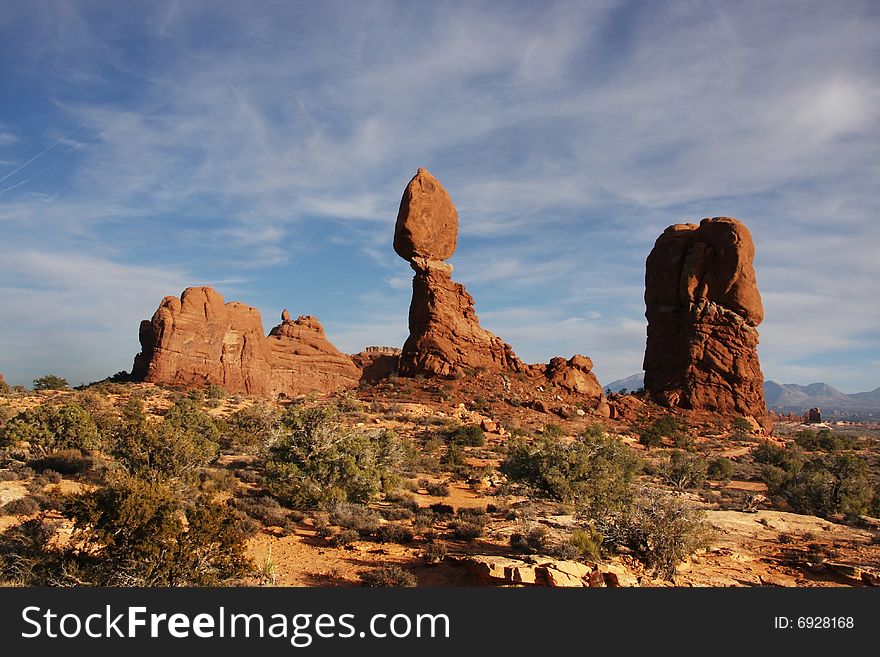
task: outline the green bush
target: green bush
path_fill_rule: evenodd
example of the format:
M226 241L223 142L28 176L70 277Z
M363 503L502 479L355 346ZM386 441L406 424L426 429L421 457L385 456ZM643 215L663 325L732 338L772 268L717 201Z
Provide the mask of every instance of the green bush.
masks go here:
M257 403L233 413L228 420L220 441L223 447L244 451L269 448L280 435L280 414L276 408L267 403Z
M42 405L23 411L8 421L0 430L0 446L12 445L23 441L29 443L32 454L41 455L64 449L76 449L87 450L100 448L100 437L95 423L89 413L76 403L69 403L61 406Z
M286 433L269 449L269 460L266 467L267 486L270 492L283 502L295 508L327 508L338 502L347 501L363 503L373 498L384 488L390 488L397 478L397 467L405 455L405 450L398 437L391 431L357 431L341 425L330 409L314 408L289 412L281 419Z
M591 518L597 518L629 505L633 492L632 486L640 468L640 461L627 446L617 439L606 437L582 436L573 442L567 443L555 438L540 437L532 442L517 439L511 443L507 458L501 465L501 471L512 480L526 484L540 494L556 500L575 505L580 512Z
M169 410L160 424L156 425L149 423L144 415L139 401L135 400L124 409L123 419L112 432L111 453L128 472L144 479L157 480L180 478L193 478L199 469L216 459L219 454L219 446L216 440L220 432L209 416L201 411L192 399L188 397L177 401Z
M33 380L33 388L35 391L40 390L64 390L68 389L69 385L68 381L61 377L52 374L48 374Z
M466 425L453 428L447 434L447 441L459 444L463 446L480 447L485 445L485 437L484 433L480 427L476 425Z
M679 444L687 441L687 423L682 419L672 415L667 415L656 420L650 425L642 430L640 434L639 442L644 445L650 447L657 447L661 445L664 437L670 438L674 443Z
M75 542L83 546L78 556L88 567L96 584L114 586L212 586L243 574L249 565L244 556L244 535L239 528L236 516L225 506L200 497L193 505L184 507L181 501L167 485L126 477L104 488L75 496L65 506L64 515L74 521Z
M817 451L834 452L846 450L853 450L858 448L858 440L854 437L849 435L836 433L828 429L822 429L818 431L808 430L799 431L796 435L795 440L798 446L807 451Z
M802 462L803 457L799 450L795 448L787 448L771 443L768 441L764 441L752 451L752 457L756 462L785 469L789 469Z
M734 472L734 465L732 461L725 457L718 457L709 462L707 470L707 477L712 480L724 482L725 483L730 481Z
M433 496L445 497L449 496L450 492L450 488L448 484L444 483L439 483L429 482L425 487L427 494Z
M601 549L603 544L604 538L603 534L592 525L588 525L584 528L577 528L573 530L566 543L574 548L575 557L595 562L601 560Z
M770 495L782 498L797 513L827 517L838 513L853 517L870 512L874 494L867 464L852 453L843 452L815 458L808 461L794 460L786 462L783 467L767 465L762 474Z
M702 457L682 451L673 451L661 468L661 474L665 482L681 490L703 486L705 482L709 463Z
M743 417L737 417L732 421L731 430L732 436L740 440L744 440L752 436L754 428L750 422Z

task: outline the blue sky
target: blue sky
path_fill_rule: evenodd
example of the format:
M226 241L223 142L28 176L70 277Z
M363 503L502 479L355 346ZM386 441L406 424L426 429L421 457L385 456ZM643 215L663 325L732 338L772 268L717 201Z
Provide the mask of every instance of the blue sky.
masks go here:
M403 344L412 270L390 247L402 189L419 166L429 167L449 191L461 214L454 276L474 295L482 324L505 339L528 362L581 352L592 357L602 383L640 371L645 339L643 284L645 256L666 225L710 216L733 215L747 223L757 243L757 277L767 310L759 350L765 377L782 382L826 381L848 393L880 386L880 8L873 2L307 2L4 2L0 24L0 371L15 384L52 371L78 385L131 367L140 319L150 317L163 296L203 283L261 310L267 332L282 311L317 315L338 347L351 353L371 344Z

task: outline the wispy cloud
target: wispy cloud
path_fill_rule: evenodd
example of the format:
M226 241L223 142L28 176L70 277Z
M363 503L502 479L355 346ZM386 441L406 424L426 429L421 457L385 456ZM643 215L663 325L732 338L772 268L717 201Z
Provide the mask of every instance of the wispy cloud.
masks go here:
M0 224L18 251L76 253L80 249L157 276L168 267L179 274L170 293L186 282L247 278L239 290L274 308L290 296L317 300L334 321L321 320L347 344L400 340L410 269L390 250L391 228L403 186L418 166L428 166L448 188L461 213L461 231L455 276L467 284L485 323L529 358L579 351L592 356L605 381L640 370L644 335L642 292L644 259L657 235L670 223L729 213L747 222L758 244L758 273L767 308L761 350L765 372L772 378L811 359L870 357L880 351L876 305L865 301L877 296L877 233L880 117L880 20L869 4L851 3L846 11L821 2L609 2L585 3L471 3L362 3L244 6L236 2L163 2L129 8L75 2L15 5L0 18L4 73L22 83L28 104L49 108L40 120L22 106L0 126L3 159L14 163L0 189ZM845 374L848 387L876 387L873 372ZM366 296L373 292L388 301L380 307L401 317L384 317ZM55 293L48 282L34 297ZM529 311L514 322L511 308Z

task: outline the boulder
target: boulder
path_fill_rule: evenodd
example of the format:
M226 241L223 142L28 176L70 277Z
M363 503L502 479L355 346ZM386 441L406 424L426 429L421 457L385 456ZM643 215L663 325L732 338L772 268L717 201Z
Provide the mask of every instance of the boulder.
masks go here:
M415 176L410 180L403 193L396 222L393 245L396 253L409 262L418 257L436 260L448 260L453 254L457 245L458 223L458 213L449 195L436 178L424 168L419 168Z
M670 226L657 240L646 262L646 292L647 342L644 363L646 389L654 400L666 406L710 411L726 415L753 416L767 429L770 423L763 395L763 378L757 356L758 335L756 327L763 320L763 308L753 268L754 246L749 230L738 220L726 216L703 220L700 225L680 224Z

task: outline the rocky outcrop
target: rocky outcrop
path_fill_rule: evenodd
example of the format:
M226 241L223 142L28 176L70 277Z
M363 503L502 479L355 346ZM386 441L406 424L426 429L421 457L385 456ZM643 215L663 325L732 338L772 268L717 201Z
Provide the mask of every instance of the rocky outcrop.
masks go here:
M361 372L349 356L339 351L326 337L323 327L314 316L301 316L292 321L286 310L282 314L282 323L274 327L265 340L271 372L270 387L273 394L291 396L305 392L327 392L356 387L361 377Z
M228 391L257 395L269 395L271 375L260 314L257 309L237 302L225 303L221 295L210 287L190 287L180 297L168 296L163 299L151 320L144 320L140 326L141 353L136 356L132 372L133 380L191 387L200 387L215 383Z
M373 383L397 373L399 360L401 352L400 348L371 346L358 353L351 356L351 360L361 371L361 381L367 383Z
M409 316L409 336L403 347L399 362L399 373L410 376L419 374L449 376L468 368L484 368L495 371L504 370L521 371L524 367L509 345L495 335L481 327L474 308L474 301L462 285L451 280L452 266L443 261L453 254L457 242L458 215L447 192L427 169L419 169L404 191L395 228L394 247L397 254L409 261L415 273Z
M699 225L681 224L670 226L657 240L647 260L645 301L648 324L645 360L645 387L655 401L664 405L751 417L763 424L769 423L762 389L763 381L757 354L758 334L756 328L763 319L763 308L753 269L754 245L749 230L740 222L728 216L703 220Z
M223 297L210 287L192 287L185 289L180 298L172 296L165 297L151 319L142 321L140 328L141 352L135 357L132 380L190 387L202 387L211 384L221 386L228 392L261 396L296 395L311 391L328 392L356 386L361 372L348 357L337 350L327 339L319 322L309 315L292 321L286 309L282 314L282 323L265 336L259 311L255 308L236 302L225 303Z

